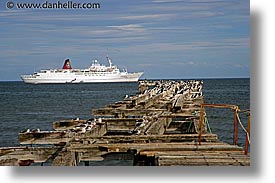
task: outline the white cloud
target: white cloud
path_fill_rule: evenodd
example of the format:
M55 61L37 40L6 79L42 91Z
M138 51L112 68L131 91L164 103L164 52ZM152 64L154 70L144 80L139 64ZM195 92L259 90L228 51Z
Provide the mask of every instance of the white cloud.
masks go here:
M111 26L108 26L106 27L113 28L124 31L131 31L140 32L144 32L145 30L145 29L142 25L136 24L129 24L125 25Z
M248 65L240 64L233 64L232 66L237 68L241 68L239 69L244 68L248 68Z
M129 51L142 52L146 53L147 52L166 52L175 51L196 50L217 50L230 49L243 48L247 48L249 45L249 38L237 38L233 39L224 39L209 41L195 41L191 42L173 43L145 43L141 45L134 45L128 46L122 49Z
M22 16L26 15L31 14L31 13L25 10L3 10L1 11L0 12L0 19L1 17L4 18L13 17Z
M130 15L120 16L121 19L137 20L143 20L141 19L150 20L158 20L158 21L160 20L169 19L173 17L177 16L177 14L148 14L146 15Z

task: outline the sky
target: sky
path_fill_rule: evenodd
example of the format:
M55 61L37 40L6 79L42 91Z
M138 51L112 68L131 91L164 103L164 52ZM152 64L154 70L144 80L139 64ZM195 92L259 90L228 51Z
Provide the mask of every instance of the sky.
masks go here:
M65 59L69 57L73 68L87 68L91 63L93 59L99 60L101 64L108 64L106 58L107 54L119 68L127 68L128 72L144 71L143 79L179 79L202 78L229 78L250 77L250 9L249 0L139 0L135 1L125 0L92 0L72 1L76 3L99 3L101 8L87 9L24 9L18 8L16 3L43 3L47 1L33 0L22 0L18 1L0 0L0 81L15 81L20 80L20 74L30 74L41 69L61 68ZM7 8L8 2L13 2L13 8ZM56 3L58 0L48 0L47 3Z

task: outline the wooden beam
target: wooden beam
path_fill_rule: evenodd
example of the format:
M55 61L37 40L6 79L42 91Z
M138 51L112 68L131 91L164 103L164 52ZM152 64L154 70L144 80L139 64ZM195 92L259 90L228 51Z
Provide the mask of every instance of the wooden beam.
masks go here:
M94 144L98 142L103 143L114 143L112 144L119 143L160 143L167 142L165 143L172 142L189 142L196 141L198 138L198 134L164 134L162 135L123 135L103 136L99 136L91 138L89 137L85 137L81 139L83 144ZM218 138L216 134L203 134L202 137L203 141L208 142L217 142Z
M92 112L94 116L109 116L113 117L116 116L142 116L149 115L155 112L164 112L167 110L165 109L131 109L116 109L106 108L102 108L100 109L96 109L92 110Z

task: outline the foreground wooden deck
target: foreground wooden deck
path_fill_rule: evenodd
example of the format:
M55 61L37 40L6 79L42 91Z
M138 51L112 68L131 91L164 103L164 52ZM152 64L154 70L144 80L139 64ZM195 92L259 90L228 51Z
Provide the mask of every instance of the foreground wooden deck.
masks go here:
M202 81L156 81L152 82L146 81L140 82L138 94L120 101L92 111L94 118L85 120L65 120L53 122L53 131L38 131L19 133L19 140L22 146L14 147L0 148L0 165L9 165L72 166L118 165L139 166L250 166L250 154L245 152L243 148L236 145L232 145L219 141L218 135L209 133L205 121L201 121L201 104L203 104L202 85Z

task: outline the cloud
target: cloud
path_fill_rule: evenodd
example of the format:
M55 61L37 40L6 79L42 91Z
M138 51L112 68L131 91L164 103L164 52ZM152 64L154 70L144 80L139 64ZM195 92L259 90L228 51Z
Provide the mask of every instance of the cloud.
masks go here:
M192 51L199 50L219 50L228 49L247 48L249 45L249 38L237 38L233 39L224 39L209 41L198 41L178 43L149 43L141 45L134 45L128 46L122 49L129 51L144 52L164 52L175 51L179 51L194 50Z
M120 16L121 19L136 20L151 20L149 21L155 20L159 21L167 19L170 19L177 16L177 14L173 14L172 13L168 14L155 14L139 15L130 15Z
M156 3L170 3L175 2L179 2L182 0L154 0L151 2Z
M142 64L138 64L138 66L143 67L151 67L155 65L156 64L150 63L140 63Z
M174 65L179 66L189 66L187 65L192 66L197 65L199 64L193 61L178 61L176 62L170 62L171 65L176 66Z
M111 26L108 26L106 27L113 28L124 31L131 31L140 32L144 32L145 30L145 29L142 25L136 24L129 24L125 25Z
M177 16L178 19L201 18L210 18L218 16L222 16L226 15L226 17L236 21L243 21L249 19L249 0L241 0L243 1L235 0L229 0L231 1L225 0L153 0L153 10L157 12L167 13L171 12L181 16ZM145 12L145 10L152 11L152 8L148 7L143 7Z
M234 64L230 66L232 66L238 68L248 68L248 65L240 64Z
M12 17L23 16L31 14L31 13L25 10L3 10L1 11L0 12L0 18L5 18Z

